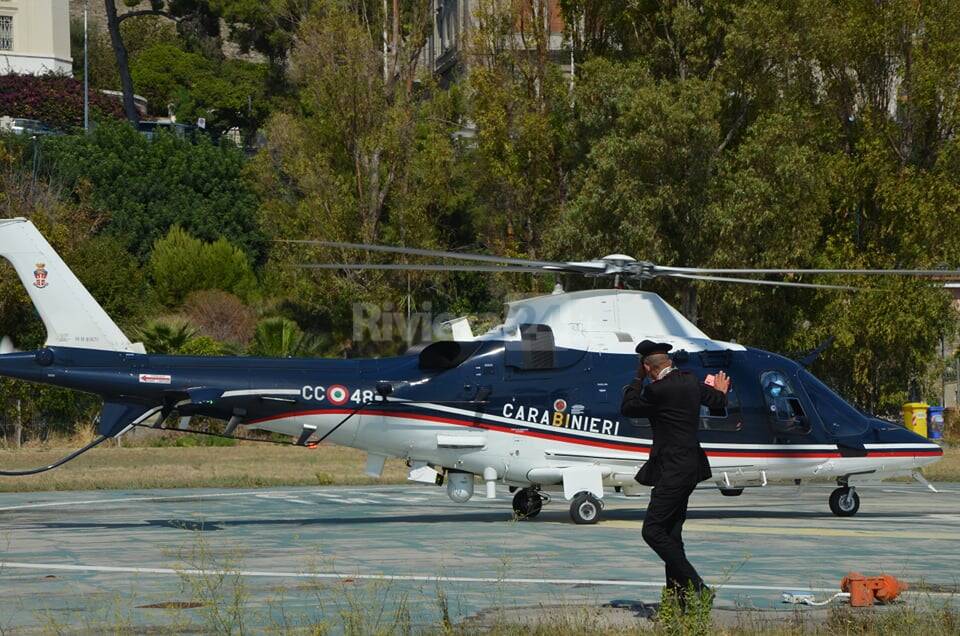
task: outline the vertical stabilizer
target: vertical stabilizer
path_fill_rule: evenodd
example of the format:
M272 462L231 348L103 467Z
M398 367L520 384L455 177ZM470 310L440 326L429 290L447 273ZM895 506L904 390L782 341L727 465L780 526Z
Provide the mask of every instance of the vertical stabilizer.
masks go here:
M144 352L141 344L132 344L96 301L31 222L23 218L0 220L0 255L12 264L26 289L47 330L47 345L118 351Z

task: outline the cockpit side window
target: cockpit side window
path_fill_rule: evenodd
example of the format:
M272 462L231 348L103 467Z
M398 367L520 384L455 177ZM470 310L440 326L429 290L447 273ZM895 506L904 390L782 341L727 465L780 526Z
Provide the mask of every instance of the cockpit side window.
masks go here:
M785 374L779 371L771 370L761 374L760 382L765 402L770 416L771 426L776 434L787 435L806 435L810 433L810 421L805 412L801 401L792 384Z
M806 370L801 370L799 376L814 408L818 413L828 434L837 437L845 437L861 435L869 428L869 419L845 401L826 385Z

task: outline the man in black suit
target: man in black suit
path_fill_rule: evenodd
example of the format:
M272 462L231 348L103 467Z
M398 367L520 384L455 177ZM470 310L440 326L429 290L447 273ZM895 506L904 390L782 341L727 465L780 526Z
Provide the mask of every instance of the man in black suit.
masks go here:
M697 439L701 404L714 408L725 408L730 381L722 370L715 376L712 387L701 382L692 374L674 368L668 353L673 345L645 340L635 348L641 359L637 376L625 389L621 409L623 416L649 418L653 434L653 445L648 459L636 476L637 482L653 487L642 530L643 539L664 561L668 591L673 590L682 606L688 589L712 599L712 594L686 557L681 534L689 498L698 483L711 477L709 462ZM644 378L652 381L645 385Z

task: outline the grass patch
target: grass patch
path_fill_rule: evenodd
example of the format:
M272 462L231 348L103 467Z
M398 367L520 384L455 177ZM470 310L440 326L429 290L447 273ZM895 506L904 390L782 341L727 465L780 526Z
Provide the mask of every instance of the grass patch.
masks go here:
M205 447L231 447L235 446L239 443L237 440L218 437L189 434L184 434L180 435L175 435L158 437L148 446L159 447L173 447L182 448Z
M944 455L941 460L923 469L922 471L925 477L932 482L943 481L960 481L960 446L944 447Z
M336 485L359 485L377 483L404 483L408 470L401 460L388 460L381 480L364 476L365 453L354 449L325 445L313 450L301 447L246 443L239 443L233 446L218 447L200 446L192 447L156 446L148 447L96 448L63 467L35 476L0 479L0 492L216 487L221 488ZM69 448L28 448L17 451L0 449L0 467L14 470L46 465L69 452Z

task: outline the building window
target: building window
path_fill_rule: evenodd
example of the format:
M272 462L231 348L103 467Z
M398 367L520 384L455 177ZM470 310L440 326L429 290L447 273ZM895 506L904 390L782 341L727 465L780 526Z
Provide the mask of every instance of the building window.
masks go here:
M13 50L13 16L0 16L0 50Z

